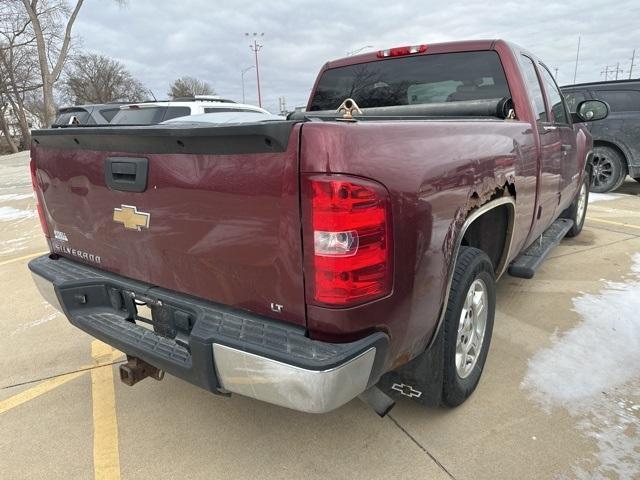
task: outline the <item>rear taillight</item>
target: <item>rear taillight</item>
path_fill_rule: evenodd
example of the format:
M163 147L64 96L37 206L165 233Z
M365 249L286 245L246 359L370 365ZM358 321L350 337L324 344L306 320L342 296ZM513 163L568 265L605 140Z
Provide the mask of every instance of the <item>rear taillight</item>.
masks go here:
M44 234L48 239L50 236L49 231L41 204L39 200L38 189L38 183L35 163L32 158L30 161L30 168L32 185L35 199L37 212L40 220L41 226Z
M315 175L305 178L304 191L305 203L305 243L307 275L307 297L312 304L346 307L365 302L390 294L392 278L389 200L386 189L375 182L342 175Z

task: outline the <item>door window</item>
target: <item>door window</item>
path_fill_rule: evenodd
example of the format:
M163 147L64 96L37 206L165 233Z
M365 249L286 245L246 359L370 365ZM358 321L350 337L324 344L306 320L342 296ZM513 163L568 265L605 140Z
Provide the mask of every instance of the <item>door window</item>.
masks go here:
M608 103L612 112L635 111L640 111L640 91L628 90L600 90L596 92L598 97Z
M562 96L551 74L544 65L540 65L540 70L546 89L549 101L549 105L556 123L568 124L569 122Z
M536 119L541 122L546 122L548 119L544 101L544 97L533 62L529 57L522 55L520 58L520 62L524 76L525 81L531 98L532 107L536 116Z

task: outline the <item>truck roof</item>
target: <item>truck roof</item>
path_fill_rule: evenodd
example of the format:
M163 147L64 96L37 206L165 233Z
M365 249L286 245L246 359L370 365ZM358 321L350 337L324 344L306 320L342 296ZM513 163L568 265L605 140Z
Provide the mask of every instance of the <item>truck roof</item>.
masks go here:
M582 87L597 86L603 85L604 86L616 85L621 84L621 85L633 83L640 83L640 77L635 79L627 79L604 81L600 81L580 83L561 86L560 88L565 89L578 88Z
M427 47L426 51L416 55L421 55L439 53L458 52L480 50L486 50L493 49L496 42L501 40L494 39L492 40L476 40L434 43L424 43ZM347 66L349 65L369 62L379 60L378 54L379 50L375 50L360 54L341 58L330 61L324 65L324 69Z

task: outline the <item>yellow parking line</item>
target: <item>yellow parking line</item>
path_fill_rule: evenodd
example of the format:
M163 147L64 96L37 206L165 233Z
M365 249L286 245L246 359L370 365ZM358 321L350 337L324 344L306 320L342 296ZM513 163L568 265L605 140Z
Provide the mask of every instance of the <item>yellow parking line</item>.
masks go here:
M94 479L99 480L120 480L120 470L118 440L118 433L113 376L113 367L110 365L91 370L92 386L93 417L94 435L93 455L94 461ZM103 363L114 357L114 349L99 341L92 341L92 358L98 363Z
M0 414L29 401L54 389L86 373L85 371L78 371L52 378L44 381L35 386L4 400L0 401Z
M10 264L24 260L36 257L37 256L43 255L50 252L45 251L34 253L27 255L0 262L0 266L2 266Z
M612 221L599 218L595 217L588 216L587 219L603 223L615 225L625 227L627 228L640 229L640 225L637 225L619 222Z

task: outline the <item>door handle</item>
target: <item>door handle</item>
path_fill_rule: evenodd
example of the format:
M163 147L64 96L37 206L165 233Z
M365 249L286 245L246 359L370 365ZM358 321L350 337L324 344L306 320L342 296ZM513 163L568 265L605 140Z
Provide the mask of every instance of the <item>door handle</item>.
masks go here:
M141 192L145 191L147 186L148 166L148 159L144 158L120 157L110 157L105 160L105 182L110 189L114 190L134 192Z
M562 144L561 146L561 150L565 152L571 151L573 147L572 146L571 144Z

